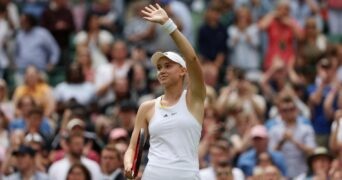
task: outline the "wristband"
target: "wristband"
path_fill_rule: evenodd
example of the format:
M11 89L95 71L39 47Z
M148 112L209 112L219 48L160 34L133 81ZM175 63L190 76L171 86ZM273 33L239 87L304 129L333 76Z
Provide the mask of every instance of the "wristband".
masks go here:
M170 34L177 29L177 25L173 22L171 18L169 18L162 26L165 31L169 34Z

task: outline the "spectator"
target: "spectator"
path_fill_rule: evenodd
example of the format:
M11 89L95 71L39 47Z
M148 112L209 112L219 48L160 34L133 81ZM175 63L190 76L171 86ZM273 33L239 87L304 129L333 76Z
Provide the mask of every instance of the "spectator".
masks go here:
M292 178L296 177L302 173L307 171L307 167L305 161L305 157L311 154L316 145L315 140L314 131L310 124L304 124L300 119L298 115L298 110L296 107L295 103L290 96L283 95L278 102L278 108L280 115L281 122L274 126L270 128L269 137L269 147L274 150L279 151L284 155L285 161L287 169L287 177Z
M296 178L296 180L313 179L325 179L329 178L329 172L331 167L332 157L329 153L327 149L323 147L318 147L314 150L313 154L308 157L308 163L309 169L308 173L305 173Z
M15 109L14 104L9 97L9 90L6 81L2 79L0 79L0 109L4 114L8 121L9 120L9 121L13 120L15 113ZM10 122L6 122L8 123Z
M36 169L42 172L44 172L46 173L51 162L50 163L49 152L49 148L47 144L48 141L44 140L44 139L39 133L35 132L31 132L26 135L24 139L24 143L25 145L30 147L36 151L35 157Z
M73 163L82 163L90 171L92 179L101 179L101 174L99 165L95 162L85 157L83 157L83 149L85 146L84 138L83 134L76 133L70 135L67 140L67 143L69 151L67 155L62 159L52 164L49 170L49 179L52 180L63 180L67 178L68 172Z
M8 42L11 31L9 23L7 20L6 15L6 8L4 5L0 4L0 77L3 77L5 71L9 64L8 54L6 50L6 46Z
M226 43L227 35L226 30L219 20L220 16L219 8L213 5L209 5L205 13L205 20L203 25L199 28L198 35L198 45L199 53L203 61L213 63L219 68L226 63L224 62L225 58L226 48Z
M264 63L264 68L267 69L271 66L273 61L277 58L280 58L287 65L292 61L295 54L294 47L294 43L296 39L301 37L302 35L301 29L297 23L290 15L290 8L289 1L285 0L279 0L275 11L270 13L263 18L259 23L259 29L267 31L268 41L268 46Z
M141 18L142 15L140 11L147 3L146 1L137 1L132 3L132 17L128 18L126 24L125 24L123 33L125 38L129 44L130 45L136 46L140 46L147 50L147 52L151 53L157 49L157 47L155 47L155 43L157 38L158 33L155 31L157 31L157 27L155 25L145 21ZM133 49L132 52L133 54Z
M333 152L337 152L337 154L342 147L342 110L340 109L335 112L335 114L334 121L332 125L330 137L329 142L329 149Z
M28 96L23 96L18 102L18 107L20 108L21 112L21 116L20 116L12 121L9 125L10 132L12 132L17 129L22 130L28 132L38 132L42 134L48 139L53 132L48 119L44 117L43 111L41 107L35 105L35 103L32 97Z
M112 129L109 135L109 140L108 144L115 144L119 142L124 142L128 143L129 134L128 133L124 128L116 128Z
M62 104L63 104L64 107L66 103L72 99L74 99L77 103L86 107L90 105L95 99L95 93L96 95L95 86L89 82L85 81L83 70L80 64L74 64L70 64L66 71L66 81L61 83L57 85L54 91L54 96L57 103Z
M340 19L341 21L342 15L341 11L342 7L342 2L338 0L328 0L327 3L328 5L329 21L328 21L330 33L332 35L341 35L342 33L342 25Z
M33 162L34 162L35 153L37 153L33 149L27 146L20 146L20 148L12 153L17 159L17 166L18 172L15 173L9 176L2 178L5 180L24 179L30 179L49 180L48 176L44 173L40 172L35 169L36 168Z
M25 69L32 65L43 71L51 71L58 61L60 54L60 50L55 40L51 34L44 28L37 26L37 21L33 15L29 14L23 14L21 17L21 28L18 33L16 37L15 63L17 70L17 75L21 77Z
M329 92L334 93L334 89L332 87L336 72L333 62L331 62L332 59L323 58L319 62L317 66L317 71L316 80L315 84L312 84L307 87L307 89L310 95L308 104L312 112L313 112L311 121L315 132L317 144L320 146L328 147L329 135L331 132L331 126L333 118L329 112L337 108L336 101L335 99L328 98ZM329 100L331 102L325 102ZM326 103L326 105L323 104Z
M29 96L33 97L36 104L43 107L44 109L44 115L48 117L53 113L55 107L53 95L53 92L49 85L45 83L41 76L42 76L38 70L34 67L33 66L29 66L26 70L24 78L25 78L24 84L16 87L13 97L13 101L17 104L19 99L24 96Z
M120 152L116 149L114 145L108 145L102 150L101 157L101 163L102 179L119 180L124 180L124 176L121 168L123 164L122 156L121 156Z
M320 18L318 2L317 0L300 0L298 1L291 1L290 3L291 13L292 15L298 22L302 27L305 26L306 22L307 19L312 18L313 18L316 24L318 29L321 30L323 29L323 24L321 16Z
M50 32L54 37L58 44L61 51L61 55L59 63L61 65L68 65L70 64L69 60L70 42L69 40L75 28L74 22L71 10L68 7L68 1L66 0L54 0L50 2L50 4L44 11L41 18L41 22L42 26L49 30Z
M100 99L98 104L102 107L107 104L112 102L115 98L116 95L111 91L110 90L114 83L116 81L118 82L119 80L115 80L120 78L122 83L123 81L127 80L127 75L131 67L132 63L128 58L128 51L126 43L123 41L119 40L114 43L112 47L111 53L112 57L111 64L105 64L99 67L96 71L95 81L95 85L97 89L97 95L98 95Z
M236 23L228 28L228 38L229 36L228 45L231 51L230 60L230 64L234 67L242 69L249 73L253 72L258 71L260 63L259 44L260 44L258 28L255 24L252 24L252 20L251 13L247 7L240 7L236 13Z
M20 26L20 21L18 8L16 4L12 1L8 0L1 0L0 3L0 5L4 6L6 10L6 16L8 20L9 26L12 30L17 30Z
M235 73L236 79L232 82L231 82L229 86L224 88L219 96L217 103L217 107L219 108L219 112L223 112L227 109L225 108L234 104L241 103L242 105L242 111L260 118L263 117L264 113L265 113L266 107L265 99L261 96L257 94L252 83L248 80L246 79L244 71L238 69Z
M221 176L229 177L233 179L244 179L244 176L241 170L237 168L233 168L231 155L230 148L227 141L223 140L220 140L216 143L211 144L209 150L210 166L206 168L200 170L200 179L204 180L226 179Z
M82 68L83 76L87 82L94 83L95 75L95 69L92 65L92 61L89 49L85 46L79 46L76 50L76 63L78 63L81 67Z
M111 44L112 44L114 37L108 31L100 29L100 20L98 15L91 13L86 16L86 19L84 25L84 29L76 34L75 39L75 41L76 47L83 46L87 46L89 49L91 54L92 64L94 68L96 68L101 65L107 63Z
M107 0L103 0L101 1L94 1L93 3L90 11L94 13L95 14L99 15L99 22L101 27L105 29L114 34L121 35L122 31L122 23L123 23L120 18L121 18L119 13L115 7L115 1Z
M66 180L92 180L91 175L89 171L86 166L80 163L74 163L70 168L68 172L68 174Z
M237 167L241 169L244 173L246 177L249 177L253 175L253 170L254 168L257 164L258 155L262 153L267 152L270 156L275 165L279 168L282 174L286 176L286 169L285 160L281 153L278 152L268 148L268 142L269 136L265 127L261 125L257 125L252 128L250 133L252 140L253 147L249 150L240 155L239 159L238 160Z

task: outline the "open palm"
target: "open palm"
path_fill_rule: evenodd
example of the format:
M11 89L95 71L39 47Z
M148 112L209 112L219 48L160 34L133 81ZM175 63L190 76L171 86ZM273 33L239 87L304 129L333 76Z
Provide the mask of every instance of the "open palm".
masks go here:
M154 7L153 5L145 6L145 8L141 11L144 15L144 17L143 18L149 21L161 24L164 24L169 18L167 14L164 9L162 9L157 3Z

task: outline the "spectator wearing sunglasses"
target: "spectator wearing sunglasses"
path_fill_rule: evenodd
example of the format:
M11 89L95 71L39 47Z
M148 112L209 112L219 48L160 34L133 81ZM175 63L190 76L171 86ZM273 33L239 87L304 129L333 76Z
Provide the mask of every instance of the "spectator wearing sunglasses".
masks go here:
M285 95L280 94L277 104L281 121L281 122L271 128L269 134L269 144L270 148L274 150L281 151L284 156L285 161L287 169L288 177L292 178L297 176L302 173L307 171L307 167L305 157L311 153L316 146L314 132L313 128L309 125L301 121L298 115L298 110L294 101L291 96L284 94Z

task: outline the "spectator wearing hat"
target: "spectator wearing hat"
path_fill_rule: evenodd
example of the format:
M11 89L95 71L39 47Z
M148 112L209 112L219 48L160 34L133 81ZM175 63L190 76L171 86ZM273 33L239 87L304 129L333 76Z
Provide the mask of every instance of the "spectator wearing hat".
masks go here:
M305 159L306 155L308 155L312 152L316 145L314 131L311 125L304 123L299 116L297 107L293 99L289 96L284 95L279 98L278 104L278 108L280 116L280 122L270 128L269 135L269 147L274 150L279 151L284 155L285 161L287 169L287 177L292 178L296 177L307 170Z
M329 179L329 172L331 167L331 163L333 159L332 155L331 155L325 147L318 147L316 148L315 148L312 154L308 157L307 161L309 169L307 173L302 174L295 179L297 180L316 179L324 180L325 179Z
M100 164L103 180L124 180L124 178L123 173L121 168L123 164L123 157L122 157L120 152L116 149L114 145L108 145L102 150L101 155L101 162Z
M73 133L67 138L66 143L68 147L68 152L63 159L60 160L55 162L50 166L49 171L49 179L52 180L62 180L66 179L69 168L75 163L80 163L84 164L91 173L91 176L93 180L101 179L101 173L99 165L94 161L87 158L83 156L83 150L85 147L85 142L84 135L79 133Z
M115 144L119 142L125 142L127 143L129 139L128 138L128 134L126 129L122 128L116 128L112 130L111 131L109 135L109 140L108 144Z
M86 126L85 122L78 118L74 118L69 121L64 129L56 136L51 144L52 148L57 149L60 145L62 149L55 152L54 157L55 160L59 160L63 158L67 152L68 148L67 137L72 134L80 134L84 136L86 145L84 149L83 150L83 154L90 159L94 161L99 162L100 158L98 154L94 149L101 149L104 143L99 139L97 138L96 134L92 132L86 131Z
M17 150L12 153L17 160L16 168L19 170L15 173L2 179L6 180L28 179L47 180L48 180L48 176L44 173L37 171L34 162L36 151L30 147L28 146L22 145Z
M269 136L266 128L262 125L255 125L251 130L250 134L252 141L252 148L246 152L245 152L240 156L238 160L237 167L241 169L247 177L249 177L253 175L253 170L256 165L257 165L258 155L262 153L267 152L270 156L276 167L279 168L282 174L286 176L287 168L286 170L285 160L282 154L278 152L268 148L268 142Z

